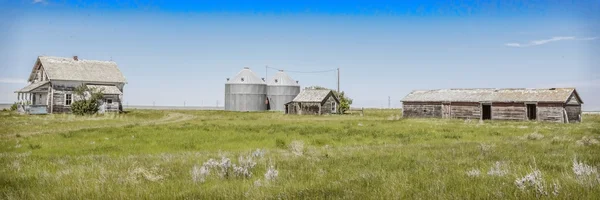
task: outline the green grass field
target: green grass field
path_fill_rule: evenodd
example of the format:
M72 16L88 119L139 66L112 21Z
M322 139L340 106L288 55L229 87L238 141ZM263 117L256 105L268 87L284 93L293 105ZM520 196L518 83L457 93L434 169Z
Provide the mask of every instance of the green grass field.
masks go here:
M0 112L0 199L536 199L596 199L600 197L600 178L597 169L600 165L600 116L585 115L583 124L565 124L497 121L481 123L477 121L430 119L401 119L399 110L366 110L365 115L323 116L288 116L278 113L238 113L219 111L156 111L134 110L126 114L90 116L85 117L68 115L23 116L7 112Z

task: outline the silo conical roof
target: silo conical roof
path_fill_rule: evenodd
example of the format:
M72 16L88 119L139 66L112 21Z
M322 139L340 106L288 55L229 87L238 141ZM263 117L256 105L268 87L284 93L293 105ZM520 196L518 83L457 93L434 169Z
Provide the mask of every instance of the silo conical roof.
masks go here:
M268 85L279 86L299 86L299 84L288 75L284 71L280 70L268 81Z
M252 71L247 67L246 67L238 73L234 78L228 80L227 83L228 84L267 84Z

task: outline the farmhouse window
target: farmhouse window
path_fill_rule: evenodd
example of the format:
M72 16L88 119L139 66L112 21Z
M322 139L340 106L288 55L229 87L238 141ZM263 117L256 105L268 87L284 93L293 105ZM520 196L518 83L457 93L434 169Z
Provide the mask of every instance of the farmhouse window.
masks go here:
M106 99L106 101L108 104L112 104L113 102L113 100L111 99Z
M65 94L65 105L71 105L72 101L72 94Z

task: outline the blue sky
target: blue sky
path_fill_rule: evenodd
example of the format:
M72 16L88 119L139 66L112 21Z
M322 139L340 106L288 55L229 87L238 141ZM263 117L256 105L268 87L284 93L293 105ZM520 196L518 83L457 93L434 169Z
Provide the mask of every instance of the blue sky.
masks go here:
M214 106L218 100L222 106L225 79L233 76L244 67L251 67L260 77L265 77L265 66L297 71L311 71L341 68L341 88L355 99L355 106L374 107L387 107L389 95L394 107L400 107L399 100L414 89L514 87L576 87L584 101L584 110L600 110L600 1L525 1L492 1L484 3L477 1L455 1L443 3L424 1L389 2L385 1L252 1L187 2L183 1L128 1L0 0L0 102L12 102L17 98L13 91L23 87L37 56L44 55L71 57L76 54L81 59L110 60L116 61L129 82L125 89L125 103L133 105L183 105ZM289 73L304 86L319 85L335 88L335 73L311 74Z

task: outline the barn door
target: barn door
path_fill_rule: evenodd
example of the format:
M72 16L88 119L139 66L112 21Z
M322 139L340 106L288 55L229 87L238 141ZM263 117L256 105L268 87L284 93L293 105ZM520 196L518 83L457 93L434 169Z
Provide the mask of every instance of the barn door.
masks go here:
M442 106L442 117L445 118L451 118L451 105L448 103L443 103Z

